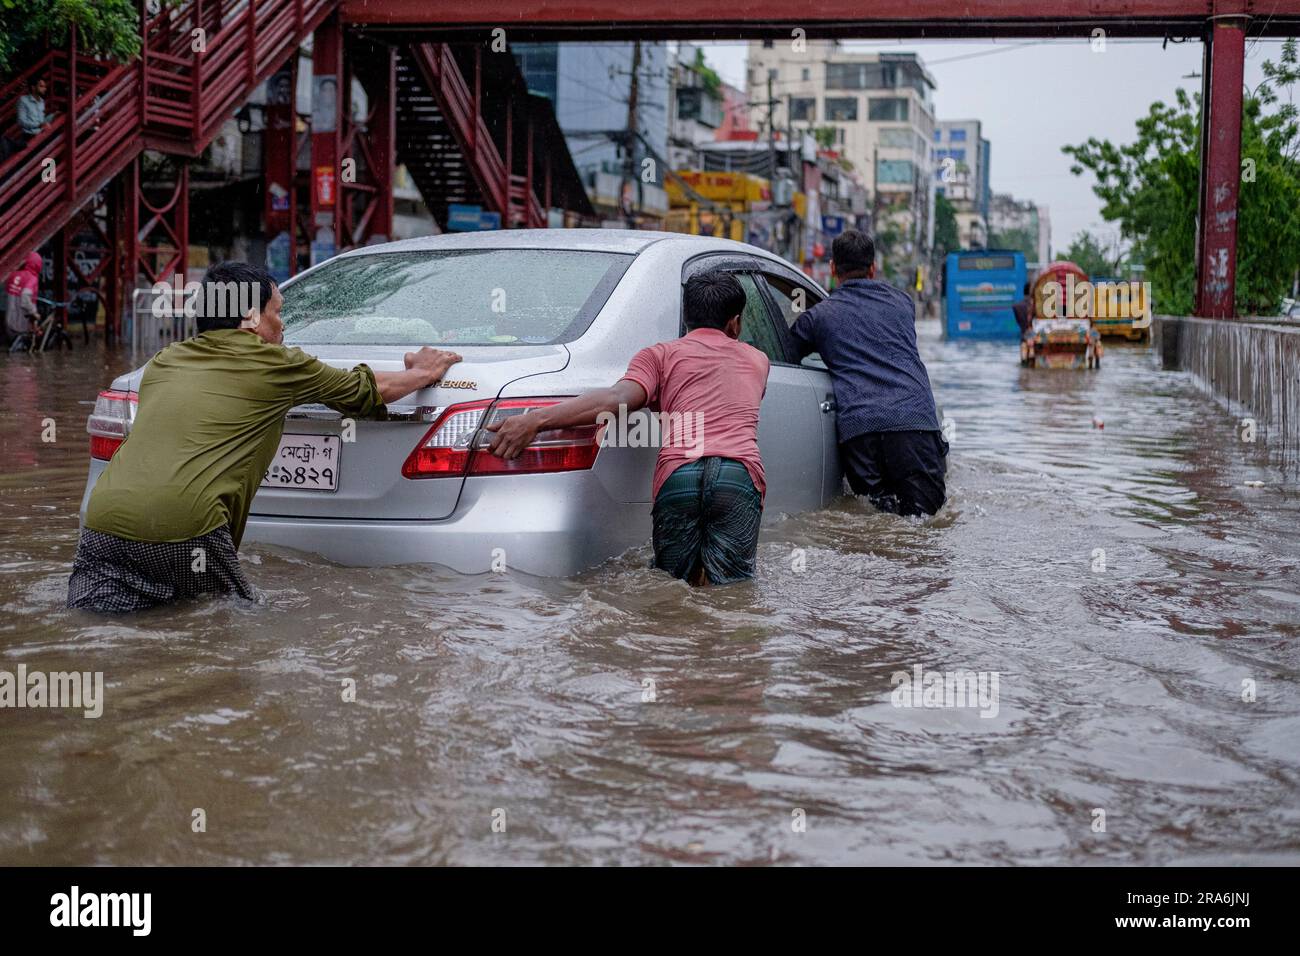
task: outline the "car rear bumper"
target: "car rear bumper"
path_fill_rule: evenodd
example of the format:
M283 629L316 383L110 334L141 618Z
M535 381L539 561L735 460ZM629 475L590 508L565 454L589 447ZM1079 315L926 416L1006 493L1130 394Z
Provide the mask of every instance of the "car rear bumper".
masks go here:
M249 515L242 544L265 543L317 554L345 566L379 566L434 562L468 574L508 568L542 576L570 576L651 540L651 503L619 501L614 490L619 486L595 470L575 473L487 477L466 479L453 517L440 520L387 520ZM90 492L107 463L92 459L80 512L83 523ZM640 478L648 490L649 477Z
M435 521L329 519L249 515L243 544L258 542L314 553L346 566L376 566L434 562L466 574L508 569L544 576L570 576L650 540L651 524L650 503L615 501L591 472L570 475L500 476L467 480L457 510L451 518Z

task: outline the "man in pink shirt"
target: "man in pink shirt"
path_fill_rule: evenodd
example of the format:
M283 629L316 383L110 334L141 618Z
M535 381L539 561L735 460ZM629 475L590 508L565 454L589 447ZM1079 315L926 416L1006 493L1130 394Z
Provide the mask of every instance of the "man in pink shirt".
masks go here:
M686 336L648 347L635 354L624 376L611 387L594 390L555 405L514 416L489 427L495 434L489 449L502 458L515 459L540 431L601 422L648 406L665 423L653 480L653 542L656 566L695 585L730 583L752 578L765 489L764 472L757 441L759 408L766 386L770 362L762 352L738 340L747 296L733 275L715 271L696 276L687 281L683 295Z

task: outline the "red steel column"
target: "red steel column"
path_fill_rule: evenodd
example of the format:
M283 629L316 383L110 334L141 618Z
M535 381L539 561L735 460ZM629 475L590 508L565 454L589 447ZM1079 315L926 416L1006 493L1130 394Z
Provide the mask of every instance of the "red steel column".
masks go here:
M1205 59L1197 252L1196 314L1203 317L1230 318L1235 316L1235 281L1239 186L1241 174L1241 120L1242 116L1245 18L1215 19L1210 28Z
M479 150L479 142L478 129L481 116L480 112L482 99L482 53L481 44L475 46L473 108L470 133L471 148L476 162Z
M78 31L75 25L70 30L70 40L68 58L68 114L65 126L65 138L66 156L64 173L67 181L66 190L69 201L75 203L78 177L77 162L77 137L78 127L77 96L77 64L78 54L77 35Z
M184 279L188 280L189 197L189 179L190 163L188 159L180 158L180 169L178 175L178 190L174 215L179 248L176 269Z
M123 289L122 246L122 208L123 173L109 183L107 190L108 214L106 223L108 231L108 262L106 273L105 314L104 332L106 343L112 343L114 334L114 324L121 310Z
M539 225L534 220L533 204L534 200L533 189L533 165L534 133L532 115L532 111L526 102L526 133L525 140L526 144L525 161L525 187L524 192L526 207L525 226L535 228Z
M503 228L509 229L515 226L512 212L513 208L513 154L514 150L513 133L513 104L511 92L508 88L505 94L505 135L503 156L505 192L504 197L504 205L501 211Z
M69 299L67 278L68 270L68 254L70 243L70 227L71 219L69 223L65 223L53 237L51 243L53 255L53 288L52 292L54 300L60 302L65 302ZM67 315L66 310L60 316L57 312L56 316L66 327Z
M332 256L339 247L341 237L338 210L340 140L342 122L341 105L344 101L342 58L342 35L337 14L332 14L315 32L313 44L313 74L311 168L312 172L311 203L313 244L311 260L312 264Z
M124 310L133 309L134 295L140 271L139 211L140 203L140 157L136 157L124 175L122 204L123 242L123 299L120 307ZM118 338L126 332L121 317L123 313L119 311L113 338Z
M291 199L294 185L296 148L295 119L295 93L297 85L297 56L295 52L285 67L272 76L269 86L265 117L264 146L264 213L267 238L272 239L281 232L292 228L291 213Z
M394 199L393 194L396 164L396 49L390 46L380 56L376 74L378 82L374 91L373 124L369 137L374 168L371 173L376 191L374 212L368 230L370 236L390 240L393 236Z

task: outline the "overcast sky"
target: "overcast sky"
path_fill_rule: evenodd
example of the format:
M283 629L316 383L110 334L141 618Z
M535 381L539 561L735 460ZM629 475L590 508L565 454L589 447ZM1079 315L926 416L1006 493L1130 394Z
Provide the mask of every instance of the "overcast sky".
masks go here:
M1197 91L1201 80L1184 76L1201 71L1202 46L1198 43L1170 44L1162 51L1160 41L1110 39L1104 52L1094 52L1086 41L1009 40L996 42L876 41L849 44L851 49L918 52L937 83L934 97L937 119L981 119L985 138L991 141L991 182L993 190L1049 206L1053 253L1060 254L1081 229L1112 235L1116 229L1101 219L1099 202L1091 191L1091 176L1075 177L1069 173L1070 158L1061 152L1061 145L1080 143L1095 135L1121 144L1135 139L1135 122L1155 100L1170 102L1178 86ZM746 44L704 44L707 59L727 81L744 89ZM1262 79L1262 62L1279 56L1279 42L1248 43L1246 82L1253 86Z

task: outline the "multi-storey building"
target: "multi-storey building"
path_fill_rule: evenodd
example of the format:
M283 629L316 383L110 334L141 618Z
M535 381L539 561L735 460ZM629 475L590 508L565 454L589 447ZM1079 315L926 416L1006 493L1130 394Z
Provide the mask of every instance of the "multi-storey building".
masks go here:
M704 61L703 52L699 47L683 42L678 47L671 74L672 82L669 101L668 154L672 168L703 168L700 151L716 141L742 138L738 134L749 129L748 109L744 92L724 82Z
M769 125L778 130L812 131L821 144L848 160L870 190L872 226L878 233L891 223L898 229L908 253L917 256L932 243L927 226L933 171L932 145L935 123L932 95L935 83L915 53L850 52L837 41L781 41L752 41L748 53L747 91L762 139Z
M1051 246L1050 239L1050 221L1047 207L1038 205L1032 201L1021 201L1008 194L993 194L991 201L988 225L991 245L996 244L1019 248L1025 253L1027 262L1045 265L1050 261Z
M611 223L633 219L644 226L657 226L669 208L662 175L668 152L669 80L667 43L658 42L562 43L516 43L510 46L531 91L550 97L576 167L599 214ZM635 134L632 145L631 178L624 151L634 71L636 75Z
M991 192L989 171L990 143L983 137L980 120L939 120L933 133L934 151L934 174L936 191L946 197L955 207L959 235L963 248L979 248L986 244L988 233L988 220Z

